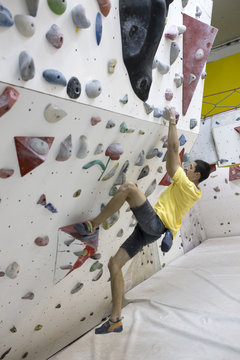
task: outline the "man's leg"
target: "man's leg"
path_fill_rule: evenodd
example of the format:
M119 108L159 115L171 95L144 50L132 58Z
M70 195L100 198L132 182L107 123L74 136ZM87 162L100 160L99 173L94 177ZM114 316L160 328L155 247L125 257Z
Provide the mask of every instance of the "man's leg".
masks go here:
M92 223L94 228L98 227L101 224L108 218L110 217L117 211L121 208L126 200L129 204L131 208L133 208L141 206L146 200L146 198L144 194L140 191L134 183L130 182L127 182L120 186L120 187L118 191L115 195L104 208L98 216L91 220Z

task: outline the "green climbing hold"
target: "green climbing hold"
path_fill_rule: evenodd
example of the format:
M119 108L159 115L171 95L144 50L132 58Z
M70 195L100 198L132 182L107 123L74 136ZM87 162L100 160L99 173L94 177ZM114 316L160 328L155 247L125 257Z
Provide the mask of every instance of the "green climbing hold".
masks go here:
M88 169L93 166L95 165L99 165L102 169L103 171L105 170L105 166L101 160L95 160L91 161L86 164L81 168L86 169Z
M99 261L95 261L97 262L94 262L90 268L90 272L94 272L93 271L102 269L103 265L104 264L99 263Z
M65 11L67 7L67 1L65 0L48 0L48 3L49 7L54 13L58 15L62 15Z

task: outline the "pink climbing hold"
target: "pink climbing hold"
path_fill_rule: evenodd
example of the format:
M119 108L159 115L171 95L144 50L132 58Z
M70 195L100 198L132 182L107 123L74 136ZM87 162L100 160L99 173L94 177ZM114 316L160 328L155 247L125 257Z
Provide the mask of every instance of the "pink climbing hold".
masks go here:
M34 242L36 242L34 243L38 246L44 246L48 245L49 241L49 237L47 236L43 236L45 237L37 237Z
M97 0L101 13L106 17L109 13L111 8L111 4L110 0Z
M91 121L91 125L94 126L98 124L100 121L101 123L101 118L99 117L92 117L90 121Z
M6 113L7 111L11 109L11 108L17 100L19 95L18 91L13 88L9 86L5 88L5 89L1 95L0 98L0 117Z
M233 129L236 130L240 135L240 126L236 127Z
M0 178L6 179L7 178L8 178L13 175L14 171L13 169L6 169L2 168L1 170L0 168Z
M165 37L171 40L175 40L175 39L179 34L178 27L175 25L173 25L166 31L165 36Z
M112 143L114 144L109 145L107 149L106 150L105 155L110 157L112 161L113 160L117 160L121 157L120 156L124 151L123 146L121 144L117 143Z
M167 101L171 101L173 97L173 93L171 89L166 89L165 94L165 98Z

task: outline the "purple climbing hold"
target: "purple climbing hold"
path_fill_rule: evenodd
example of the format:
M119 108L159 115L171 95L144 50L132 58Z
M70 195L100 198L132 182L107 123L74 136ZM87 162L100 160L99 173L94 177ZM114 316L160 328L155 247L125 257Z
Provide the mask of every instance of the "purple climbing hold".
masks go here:
M184 135L182 134L179 138L180 147L181 146L183 146L186 142L187 141Z
M53 69L48 69L43 72L43 76L47 82L58 85L66 86L67 84L66 78L64 76L60 71Z
M47 236L43 236L45 237L37 237L34 242L36 242L34 243L38 246L47 246L49 242L49 237Z
M50 44L53 46L57 49L61 48L63 44L63 39L64 41L63 35L60 28L55 24L54 23L46 34L46 37Z

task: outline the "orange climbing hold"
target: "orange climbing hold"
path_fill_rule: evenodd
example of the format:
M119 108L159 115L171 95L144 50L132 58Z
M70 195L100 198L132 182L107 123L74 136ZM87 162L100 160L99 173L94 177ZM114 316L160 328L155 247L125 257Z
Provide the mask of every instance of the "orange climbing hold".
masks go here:
M111 8L111 2L108 0L97 0L101 13L106 17L109 13Z

